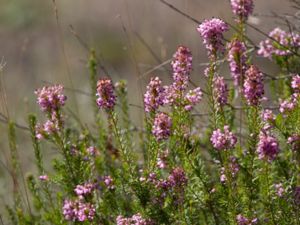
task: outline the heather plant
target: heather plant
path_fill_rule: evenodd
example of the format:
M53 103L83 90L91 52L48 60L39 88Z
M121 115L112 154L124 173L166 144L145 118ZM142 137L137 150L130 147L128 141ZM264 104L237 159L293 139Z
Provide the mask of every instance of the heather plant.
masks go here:
M204 20L195 30L200 36L207 51L208 66L202 74L206 84L197 86L190 80L193 69L192 49L179 45L169 65L173 81L164 84L163 80L156 76L150 78L143 97L143 123L141 128L135 126L129 108L126 81L119 81L114 83L107 73L98 77L96 53L91 49L88 65L90 76L91 103L94 110L94 130L79 122L77 116L69 115L65 107L69 102L62 85L49 85L35 90L37 101L45 120L32 114L28 118L28 126L31 136L37 173L22 178L26 184L24 197L17 187L13 192L13 203L6 206L9 224L115 224L119 225L192 224L233 224L242 225L265 224L300 224L300 77L298 69L300 39L297 31L285 31L277 27L257 47L247 38L247 19L254 11L254 2L250 0L230 0L236 26L231 25L218 18ZM8 122L8 134L13 178L22 177L18 154L15 122ZM267 57L280 67L280 74L270 77L254 63L253 57ZM57 152L50 169L45 167L44 146L49 146ZM229 76L221 75L220 66L229 66ZM198 114L201 107L210 110L206 115ZM267 96L267 89L276 90L280 87L280 91ZM232 37L225 36L230 27L234 27ZM207 116L206 123L199 122L198 116ZM15 179L14 187L18 186L19 180ZM79 125L73 124L72 117L77 121Z

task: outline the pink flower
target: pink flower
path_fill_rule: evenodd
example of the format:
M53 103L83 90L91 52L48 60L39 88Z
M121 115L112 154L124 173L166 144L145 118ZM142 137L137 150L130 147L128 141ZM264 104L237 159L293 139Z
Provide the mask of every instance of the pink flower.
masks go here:
M108 109L113 109L116 103L116 97L114 93L114 87L112 81L109 79L106 78L98 80L97 85L97 95L96 93L97 99L97 104L99 108Z
M267 133L262 131L259 136L259 140L257 148L257 152L259 156L259 159L266 159L269 161L271 161L275 159L279 152L279 146L278 142L276 138L272 136L267 134Z
M276 28L269 33L269 38L264 41L260 42L259 46L258 55L271 59L274 56L288 56L292 54L291 48L299 48L300 46L300 35L296 33L289 33L279 28Z
M147 87L147 91L146 92L144 95L144 101L145 111L148 112L154 111L164 104L164 97L165 99L164 92L165 88L161 86L162 81L158 78L160 77L154 77L155 78L152 78Z
M161 113L163 112L157 114L154 120L154 123L152 128L152 132L158 141L167 139L170 135L171 134L171 130L172 122L170 117L165 113Z
M189 78L189 76L192 70L192 56L191 52L189 48L183 46L179 46L177 50L173 56L173 60L171 63L172 68L173 72L173 77L174 83L173 85L175 89L180 91L185 90L188 84Z
M200 87L196 88L194 90L190 90L185 96L185 109L188 111L190 111L193 107L194 106L200 101L201 101L203 94Z
M237 86L241 85L243 78L242 76L244 75L247 68L248 67L246 63L247 59L246 52L246 47L244 43L239 41L240 40L233 40L228 46L229 51L228 54L228 60L230 68L232 78L234 79L234 84Z
M294 75L292 79L291 86L293 88L295 93L300 93L300 77L297 73L297 75Z
M63 86L61 85L55 85L51 86L46 86L40 89L36 89L35 93L38 97L37 98L37 102L40 106L41 110L45 112L49 112L51 113L58 110L63 106L65 105L65 102L67 98L63 93Z
M216 101L219 106L223 106L227 104L228 94L228 90L227 85L224 81L224 78L219 76L215 76L213 79L213 94Z
M225 150L234 148L237 141L237 139L235 135L229 130L229 126L224 126L224 128L222 132L220 129L215 130L212 135L210 139L213 146L215 148L218 150Z
M202 21L204 22L198 26L197 30L203 39L203 43L204 43L208 51L209 55L214 54L215 54L220 51L221 52L225 51L224 50L223 37L223 33L227 31L228 31L229 28L227 24L223 21L217 18L211 18L213 19Z
M253 0L231 0L231 7L234 14L240 18L238 19L247 19L250 14L252 14L254 6Z
M247 70L245 73L245 81L243 86L244 88L244 95L247 101L248 105L257 106L260 102L262 99L264 92L263 75L256 66L252 65Z
M49 179L47 175L40 175L39 178L41 181L48 181Z
M93 192L95 188L95 184L90 183L86 183L82 185L77 185L75 189L74 190L77 196L82 197L89 195Z

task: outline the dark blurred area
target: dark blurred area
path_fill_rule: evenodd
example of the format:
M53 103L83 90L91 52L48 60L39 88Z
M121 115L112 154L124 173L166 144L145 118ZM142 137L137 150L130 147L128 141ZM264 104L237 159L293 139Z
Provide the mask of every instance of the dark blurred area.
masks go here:
M88 97L70 89L78 89L89 92L89 78L87 64L89 53L86 47L95 49L99 58L115 82L122 78L128 80L130 103L142 106L142 93L151 76L156 75L161 76L166 83L170 80L170 74L165 71L170 67L168 63L163 67L148 73L154 67L171 58L178 45L184 45L190 48L193 54L194 67L192 78L195 83L203 87L201 80L204 68L199 64L207 62L206 52L201 39L196 30L197 24L176 12L158 0L57 0L55 7L52 0L0 0L0 56L6 64L1 76L2 84L6 91L7 105L0 99L0 112L20 124L26 126L27 115L30 111L38 114L39 110L35 100L34 90L48 83L61 83L65 86L68 97L68 107L75 110L77 104L79 116L84 122L88 123L92 121L92 108ZM171 4L200 21L206 18L219 17L233 24L229 1L221 0L168 0ZM278 14L295 14L296 12L288 0L255 0L255 15L250 18L250 23L267 33L274 27L280 22L269 16L274 12ZM26 130L18 129L18 139L20 155L25 173L34 168L34 161L30 144L30 138ZM1 134L0 139L1 160L5 165L8 155L7 128L6 124L0 123L0 130ZM0 164L0 193L6 192L9 183L5 166ZM276 72L276 66L264 59L254 59L263 68L262 70L272 74ZM248 32L250 39L257 43L266 37L249 27ZM132 112L136 114L141 109L133 108ZM103 71L99 70L99 76L106 76ZM224 73L228 74L228 69L224 67ZM226 36L230 38L230 31Z

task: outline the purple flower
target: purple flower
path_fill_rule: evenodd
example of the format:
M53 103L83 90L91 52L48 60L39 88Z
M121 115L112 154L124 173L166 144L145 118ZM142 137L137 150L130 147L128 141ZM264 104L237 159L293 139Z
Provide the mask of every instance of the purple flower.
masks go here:
M200 87L196 88L194 90L190 90L185 96L185 109L188 111L190 111L193 107L194 106L202 99L203 94Z
M213 146L215 148L218 150L225 150L234 148L237 141L237 139L235 135L229 130L229 126L225 125L223 131L222 131L219 129L215 130L212 135L210 139Z
M297 205L299 205L300 203L300 186L296 186L298 187L295 187L294 192L294 200Z
M261 131L259 137L259 141L257 147L257 154L258 152L259 159L265 159L269 161L271 161L275 159L279 152L279 146L278 142L276 138L270 135L263 131Z
M223 21L217 18L213 18L209 20L205 20L202 24L201 23L197 29L203 39L203 43L204 43L208 51L208 53L211 57L212 54L216 54L218 51L223 52L224 50L223 37L223 33L227 31L229 28L227 24Z
M109 190L114 190L115 188L114 182L112 178L110 177L112 176L104 176L104 177L103 181L106 186Z
M185 90L188 84L189 78L189 76L192 70L192 56L191 52L188 48L183 46L179 46L177 50L173 56L173 60L171 63L172 68L173 72L174 86L177 90Z
M96 93L97 99L97 104L99 108L107 109L112 110L116 103L116 97L114 93L114 87L112 81L109 79L106 78L98 80L97 85L97 95Z
M227 85L224 81L224 78L219 76L215 76L213 79L213 92L214 98L218 104L219 106L223 106L227 104L228 94L228 90Z
M63 122L61 117L61 115L59 119L56 111L53 111L50 116L52 117L43 124L37 124L35 128L36 132L36 137L37 139L41 139L56 133L60 131L63 125Z
M116 218L117 225L151 225L154 223L151 220L145 219L138 213L139 214L136 214L131 217L127 218L120 215Z
M237 86L241 85L243 78L242 76L244 75L246 70L247 70L247 66L246 62L247 60L246 51L246 47L244 43L238 40L233 40L228 46L229 51L228 54L228 60L230 67L231 75L234 80L234 84Z
M75 206L74 202L69 200L65 200L64 202L63 209L63 214L65 219L69 221L74 221L76 220L75 211L76 210L74 210L76 206Z
M244 20L242 19L247 19L250 14L252 14L254 6L253 0L231 0L231 5L232 11L238 18Z
M158 109L159 107L160 106L164 104L164 102L163 102L165 97L164 94L164 89L161 85L161 79L160 81L159 77L154 77L155 78L152 78L147 87L147 90L145 94L144 95L144 101L145 111L148 112L154 111Z
M91 221L94 219L95 213L95 209L94 205L90 203L86 203L80 200L70 201L72 200L66 200L64 201L63 210L63 214L65 219L69 221L74 221L72 222L79 221L81 222L86 221Z
M40 175L39 178L41 181L48 181L49 179L48 175Z
M171 132L171 128L172 124L171 118L165 113L162 112L157 114L154 120L154 123L152 128L152 132L158 141L166 139L170 136Z
M276 194L278 197L283 197L284 192L285 194L285 189L283 187L282 183L277 183L279 184L275 184L274 186Z
M91 146L87 148L87 153L91 156L93 157L97 155L98 153L98 151L96 147L92 146Z
M167 167L167 160L169 153L168 149L164 151L165 152L160 153L159 157L157 159L157 167L161 169L163 169Z
M294 75L292 79L291 86L293 89L295 93L300 93L300 77L297 73L297 75Z
M293 135L289 137L287 143L290 144L293 151L300 151L300 134L293 134Z
M247 70L245 73L245 81L243 86L244 88L244 95L247 101L248 105L257 106L260 102L264 93L263 75L256 66L252 65Z
M276 28L269 33L269 38L264 41L260 42L259 46L258 55L268 58L272 59L272 56L288 56L292 54L293 52L289 49L294 48L299 48L300 46L300 35L295 33L289 33L279 28Z
M176 187L182 187L186 186L187 182L187 178L186 177L185 172L182 168L178 167L174 169L173 169L171 173L168 178L168 181L171 186Z
M237 161L237 158L233 156L231 156L230 159L228 166L228 170L230 170L227 172L230 172L232 177L235 177L237 174L240 168L240 167ZM227 181L226 173L226 171L225 167L223 167L221 169L221 173L220 180L223 184L224 183Z
M63 93L63 89L64 89L62 85L56 85L52 86L46 86L40 89L38 89L34 92L37 96L37 102L40 106L41 110L45 112L49 112L51 113L58 110L63 106L65 105L65 102L67 98Z
M266 122L271 122L275 120L275 116L271 110L267 109L265 111L264 109L261 116L263 121Z
M283 101L284 100L279 99L280 105L279 111L284 114L285 114L292 111L296 108L298 100L299 100L300 94L298 93L294 93L291 97Z
M86 183L82 185L77 185L75 189L74 190L77 196L79 196L81 198L85 196L89 195L93 192L95 188L95 184L90 183Z
M238 225L253 225L258 223L258 219L256 218L252 219L252 220L247 218L244 216L240 214L238 216L237 214L236 220Z

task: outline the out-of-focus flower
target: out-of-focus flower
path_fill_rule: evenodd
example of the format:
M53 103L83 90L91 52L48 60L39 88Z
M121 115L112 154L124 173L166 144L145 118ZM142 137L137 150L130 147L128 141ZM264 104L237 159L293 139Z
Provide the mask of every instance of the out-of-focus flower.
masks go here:
M250 14L252 14L254 7L254 5L253 0L231 0L231 5L232 11L239 19L246 20Z
M116 218L117 225L153 225L153 223L152 221L148 219L144 219L141 215L142 214L138 214L140 213L136 214L131 217L127 218L120 215Z
M277 183L279 184L275 184L274 186L276 194L278 197L283 197L283 196L285 192L284 188L282 184L283 183Z
M82 197L89 195L93 192L95 188L95 184L90 183L86 183L82 185L77 185L75 189L74 190L77 196Z
M300 151L300 134L293 134L293 135L289 137L287 143L290 144L293 151Z
M73 221L73 222L77 221L81 222L86 221L92 221L94 218L96 211L95 213L95 208L93 204L84 202L80 200L70 201L72 200L66 200L64 201L63 210L63 214L65 219L69 221Z
M154 123L152 128L152 132L158 141L166 139L170 136L172 123L171 118L165 113L161 112L157 114L154 120Z
M238 216L237 214L236 220L238 225L254 225L258 223L258 219L256 218L252 219L252 220L247 218L244 216L240 214Z
M259 46L258 55L268 58L272 59L273 56L288 56L290 55L294 52L290 50L293 48L299 48L300 46L300 35L296 33L289 33L279 28L276 28L269 33L269 38L264 41L260 42Z
M295 93L300 93L300 77L297 73L297 75L294 75L292 79L291 86L293 89Z
M111 176L104 176L103 181L106 186L109 190L114 190L115 188L114 182Z
M190 90L185 96L185 110L189 111L192 110L193 106L194 106L200 101L201 101L203 95L202 91L200 87L196 88L194 90Z

